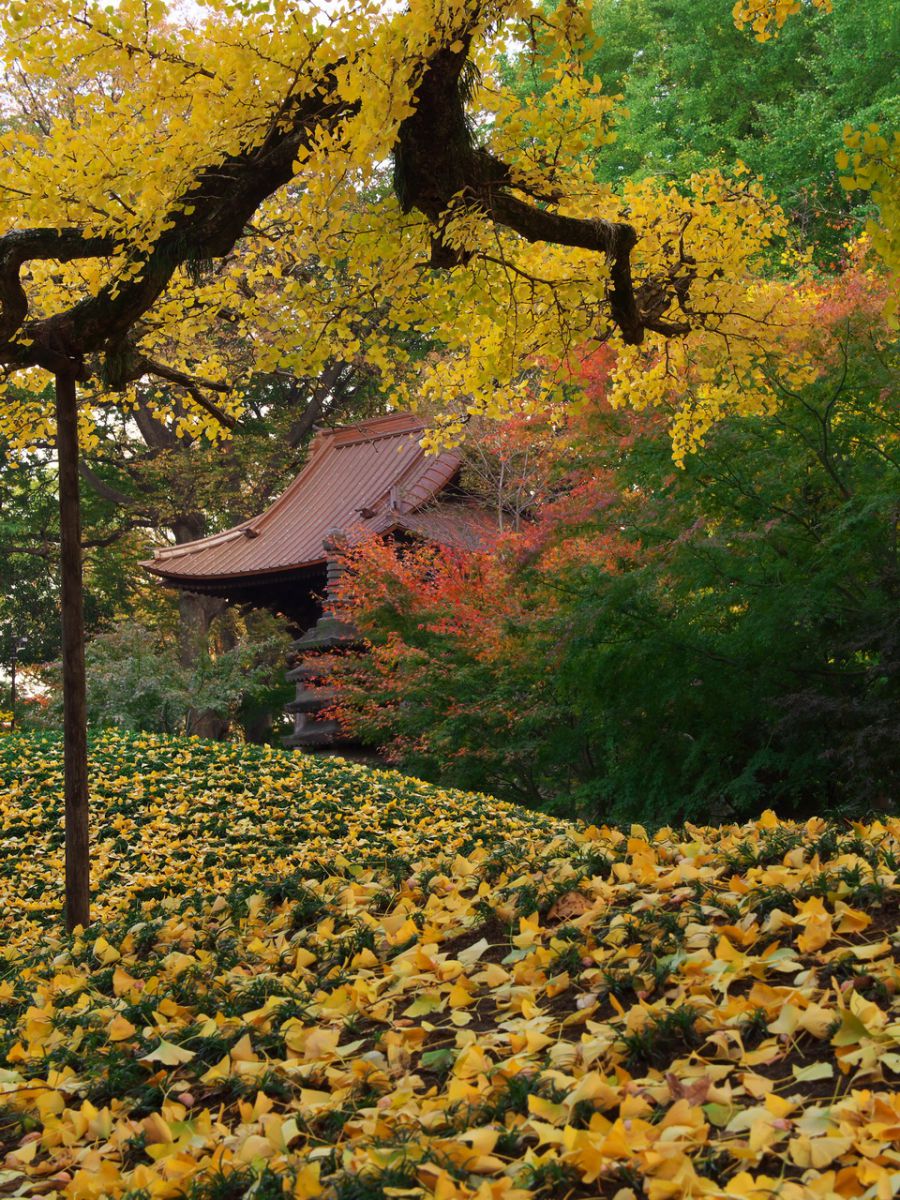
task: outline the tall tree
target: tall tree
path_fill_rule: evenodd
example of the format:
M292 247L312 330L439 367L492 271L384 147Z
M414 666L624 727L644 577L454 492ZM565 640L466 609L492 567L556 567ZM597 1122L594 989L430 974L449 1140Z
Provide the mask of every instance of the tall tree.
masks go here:
M704 387L681 414L680 445L687 449L728 407L758 406L769 388L759 361L777 345L778 327L794 317L778 279L754 277L753 262L781 224L758 185L709 171L683 197L641 186L616 193L595 185L580 162L586 136L603 139L607 102L582 72L580 46L588 32L587 11L573 4L549 13L525 0L429 0L398 12L373 0L305 10L281 0L252 5L226 0L194 26L175 23L162 0L125 0L116 8L58 0L0 0L3 55L12 72L52 100L39 127L13 126L0 137L3 172L0 247L0 363L8 376L54 382L54 410L8 397L0 417L0 431L21 442L55 424L59 463L66 755L67 919L70 929L90 920L78 442L91 443L89 412L79 408L79 395L120 392L133 404L135 386L155 378L183 387L189 415L174 420L216 431L233 424L241 396L231 390L221 339L204 342L205 330L223 321L283 325L288 304L308 315L287 347L260 349L258 366L285 363L311 374L352 350L383 366L387 335L377 328L360 337L352 315L386 302L392 328L437 329L457 361L441 382L487 412L522 403L529 387L521 355L549 354L564 365L572 342L614 336L633 354L620 356L620 388L639 380L641 403L664 391L688 358L704 366ZM555 84L540 114L530 114L493 82L492 55L509 38L527 42L544 59ZM393 158L396 196L361 208L357 197ZM257 286L273 276L284 281L280 294ZM662 351L677 334L678 355Z

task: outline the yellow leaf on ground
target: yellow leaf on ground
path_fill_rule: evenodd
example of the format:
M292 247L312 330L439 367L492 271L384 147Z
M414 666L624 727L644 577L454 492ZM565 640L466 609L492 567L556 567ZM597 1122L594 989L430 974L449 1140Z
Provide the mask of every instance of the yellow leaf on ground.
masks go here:
M127 1040L136 1034L136 1027L122 1015L116 1015L111 1021L108 1026L108 1034L110 1041L115 1042Z
M153 1050L141 1057L139 1061L160 1063L166 1066L177 1066L192 1061L195 1056L193 1052L161 1038L159 1045Z

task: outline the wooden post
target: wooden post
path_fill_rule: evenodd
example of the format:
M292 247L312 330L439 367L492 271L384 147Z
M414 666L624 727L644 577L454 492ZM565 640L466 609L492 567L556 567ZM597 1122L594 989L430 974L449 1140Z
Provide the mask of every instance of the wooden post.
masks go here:
M71 372L57 372L55 378L61 548L60 559L64 719L65 828L65 900L66 924L69 931L90 924L90 873L88 815L87 726L80 499L78 465L77 400L75 363Z
M17 658L18 648L17 639L14 633L11 655L11 706L10 729L15 731L16 723L17 689Z

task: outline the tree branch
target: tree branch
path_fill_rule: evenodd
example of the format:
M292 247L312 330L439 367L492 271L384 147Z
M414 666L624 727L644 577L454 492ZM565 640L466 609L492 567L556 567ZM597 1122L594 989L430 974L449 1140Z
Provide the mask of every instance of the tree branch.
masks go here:
M115 248L115 239L110 237L85 237L79 229L36 228L29 230L14 230L0 236L0 346L18 330L27 316L28 300L20 279L20 269L25 262L37 260L70 261L75 259L102 257L111 254Z
M102 355L109 386L114 390L124 382L114 358L140 318L163 293L176 269L184 263L228 255L262 202L293 177L298 149L313 146L323 129L333 137L361 105L341 98L337 75L344 62L338 58L299 94L287 93L262 140L197 170L190 186L173 201L162 225L165 230L148 251L129 244L127 235L84 238L77 229L14 231L0 238L0 363L14 369L38 365L50 371L81 374L86 356ZM415 96L415 111L401 123L395 150L395 186L404 210L418 209L433 225L432 266L449 269L468 260L468 252L448 244L443 235L455 203L531 241L576 247L606 255L611 277L607 295L613 319L628 343L639 344L648 328L670 335L686 332L690 326L662 318L672 298L682 301L690 280L667 280L660 295L644 305L632 281L630 254L638 238L633 226L624 222L563 216L552 208L555 196L541 200L510 166L475 145L466 109L471 82L470 41L481 16L478 3L468 8L453 48L439 47L423 65ZM27 296L18 273L27 260L107 257L118 250L123 258L123 268L93 293L61 311L29 321ZM190 382L178 379L196 402L221 420L226 415Z
M237 424L236 419L222 409L213 401L203 394L200 388L206 388L226 394L230 389L228 384L193 377L152 359L141 357L138 364L141 368L140 375L150 374L183 387L190 395L196 404L209 413L225 427L233 430Z
M81 540L81 550L104 548L110 546L130 532L139 529L153 528L156 520L148 516L144 518L132 518L108 534ZM43 559L57 561L59 554L59 540L55 539L39 545L3 545L3 552L8 555L27 555Z
M293 450L300 446L323 415L328 396L333 394L338 401L346 389L342 379L350 365L345 362L338 360L327 365L313 387L311 397L303 414L291 424L287 437L287 443Z
M0 302L3 314L0 329L0 362L16 367L41 366L50 371L72 370L89 355L119 348L137 321L164 291L176 269L185 262L226 256L242 235L246 223L264 200L293 177L297 153L323 125L335 129L359 107L336 96L334 67L324 70L318 87L284 101L280 117L260 144L252 145L198 172L191 187L177 199L166 216L167 229L148 252L132 251L126 258L122 274L110 280L94 294L49 317L27 322L27 297L19 279L19 267L31 258L62 260L109 255L117 246L115 237L84 239L78 230L47 230L15 231L0 238ZM117 385L114 369L110 374L111 387Z
M79 475L98 496L119 507L133 507L136 503L135 499L111 485L98 476L82 457L79 462Z
M643 318L638 306L631 274L630 253L638 239L634 228L627 223L569 217L521 199L511 191L521 191L511 167L473 144L471 127L466 115L464 70L467 66L470 36L460 36L460 50L439 49L425 67L415 95L416 110L401 125L395 156L394 183L403 211L418 210L434 225L431 266L446 269L468 261L469 253L447 244L441 234L454 205L478 212L531 242L544 242L604 253L610 265L611 286L608 293L612 316L629 345L642 342L645 329L665 325L665 332L684 332L689 328Z

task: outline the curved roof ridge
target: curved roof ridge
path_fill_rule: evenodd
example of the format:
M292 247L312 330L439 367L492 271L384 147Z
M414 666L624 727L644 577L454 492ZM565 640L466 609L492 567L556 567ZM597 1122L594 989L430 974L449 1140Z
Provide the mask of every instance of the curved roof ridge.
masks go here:
M318 431L317 437L337 436L342 442L366 441L374 434L378 437L396 436L403 432L424 432L426 425L424 421L414 413L398 410L394 412L364 419L344 425L339 425Z

